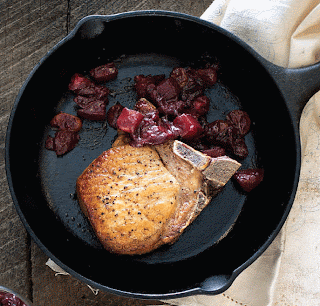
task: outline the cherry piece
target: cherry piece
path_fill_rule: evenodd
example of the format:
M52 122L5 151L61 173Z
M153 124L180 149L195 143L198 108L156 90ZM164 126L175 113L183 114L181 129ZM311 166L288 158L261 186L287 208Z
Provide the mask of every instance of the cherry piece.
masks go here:
M76 92L76 93L81 90L87 87L94 85L94 83L90 80L84 76L79 73L75 73L71 78L71 80L68 87L69 89L70 90Z
M95 81L100 83L103 82L107 82L113 80L117 77L118 73L118 69L116 68L114 63L107 63L109 64L101 65L91 70L90 71L90 75Z
M210 68L199 69L197 70L197 74L204 82L204 83L207 87L211 87L212 86L216 83L217 79L217 73L215 68L213 67L208 67Z
M106 99L110 92L108 88L102 85L98 85L96 84L92 81L82 75L78 73L75 73L72 77L70 82L69 85L69 89L71 90L78 95L83 96L89 97L94 95L96 99Z
M162 101L164 101L177 100L180 92L180 88L178 84L175 79L170 77L170 78L164 80L158 85L156 87L153 91L150 92L150 95L153 102L157 104Z
M174 68L169 76L175 79L181 89L186 86L189 79L189 77L185 68L177 67L179 68Z
M77 144L80 138L77 132L65 130L60 130L56 132L54 139L54 147L53 145L54 150L58 156L64 155L66 153L72 150Z
M62 112L61 112L55 116L54 117L50 122L51 126L62 130L66 130L75 131L75 132L80 131L82 127L82 123L81 119L73 115Z
M207 96L201 95L203 96L199 96L194 99L191 106L191 114L195 115L197 117L203 116L207 114L209 110L210 104L210 100Z
M122 111L117 120L117 127L121 130L128 133L132 134L136 131L144 117L140 112L133 110L129 109L125 107Z
M131 135L133 140L130 144L133 146L138 147L145 145L156 145L165 143L166 141L174 139L178 137L178 133L179 131L175 128L171 122L165 120L161 120L154 118L153 114L150 113L145 116L136 132Z
M197 119L196 119L192 116L188 114L182 114L174 119L173 124L174 126L180 130L180 133L179 133L181 137L188 140L197 138L198 137L203 133L203 129Z
M117 122L118 118L120 115L124 107L118 102L116 104L109 108L109 109L106 115L107 121L110 126L115 129L117 129Z
M157 85L163 80L164 80L166 75L162 74L160 75L153 75L155 76L150 75L146 76L142 75L138 75L134 77L135 84L134 87L137 93L139 99L140 98L149 98L149 91L152 91L155 87ZM151 88L150 85L154 85Z
M235 179L244 191L249 192L251 191L261 183L264 177L264 170L262 169L247 169L245 170L238 170L234 175Z
M79 106L82 108L84 108L88 106L90 104L96 100L96 97L94 96L87 96L89 97L78 95L74 98L74 102Z
M248 150L247 146L245 142L244 138L240 137L236 137L233 141L231 146L234 154L241 159L243 159L247 157L249 153Z
M207 138L211 143L215 143L224 147L229 147L232 143L234 136L233 126L231 125L229 121L223 120L216 120L206 125L205 130L205 134Z
M164 100L160 100L158 103L158 108L160 113L171 116L175 117L183 113L185 106L185 102L181 100L172 100L168 101Z
M77 113L79 116L85 119L97 121L102 121L106 119L106 105L105 101L101 100L96 100L92 102L85 107L78 110Z
M249 116L245 111L239 110L233 110L226 117L231 123L238 131L239 136L243 137L244 136L249 132L251 124L251 121Z

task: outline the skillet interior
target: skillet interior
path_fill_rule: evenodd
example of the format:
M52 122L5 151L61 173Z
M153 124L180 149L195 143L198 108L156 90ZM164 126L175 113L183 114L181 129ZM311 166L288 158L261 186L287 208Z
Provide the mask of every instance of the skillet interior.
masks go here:
M42 249L68 272L97 288L138 297L165 297L187 292L200 286L215 293L214 282L207 289L205 280L213 276L223 275L231 281L241 269L249 264L259 255L275 236L292 200L299 155L289 112L276 86L264 68L242 45L198 19L168 14L126 14L113 17L107 22L104 17L88 18L72 36L51 52L34 71L19 94L9 123L7 145L8 180L17 209L26 227ZM223 118L232 109L241 108L248 112L253 122L252 132L245 138L251 154L243 163L244 168L262 166L265 170L265 178L262 184L248 195L240 191L231 181L225 189L201 214L173 246L166 246L151 254L137 257L115 256L102 249L80 211L74 194L76 179L90 162L102 152L110 147L116 132L100 123L84 122L80 143L74 150L60 159L52 152L44 149L44 142L49 131L48 125L52 117L60 110L75 114L71 93L66 90L70 77L76 72L84 73L95 66L111 60L115 60L120 70L118 79L107 86L115 91L110 100L109 107L117 101L130 107L134 106L135 96L130 87L136 74L150 74L169 73L174 66L200 65L206 62L219 62L219 83L207 92L213 106L207 121ZM236 220L235 224L226 238L215 244Z

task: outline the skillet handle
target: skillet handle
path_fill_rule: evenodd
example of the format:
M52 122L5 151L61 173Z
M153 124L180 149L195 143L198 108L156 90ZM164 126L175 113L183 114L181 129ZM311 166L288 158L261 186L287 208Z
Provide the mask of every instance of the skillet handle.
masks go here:
M199 289L199 294L209 294L214 295L222 293L230 287L233 281L230 275L216 275L206 279L205 281L201 283L201 285Z
M297 126L299 125L300 118L304 107L309 100L316 92L320 90L320 62L313 65L301 68L285 68L277 66L266 60L262 58L262 63L271 75L281 92L292 115L293 119Z

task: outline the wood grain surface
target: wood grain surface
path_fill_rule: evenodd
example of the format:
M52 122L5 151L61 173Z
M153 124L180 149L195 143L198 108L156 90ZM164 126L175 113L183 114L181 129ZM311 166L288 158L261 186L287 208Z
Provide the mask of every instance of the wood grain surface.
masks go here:
M128 11L150 9L158 9L182 12L199 17L209 6L213 0L187 0L183 1L167 0L128 0L108 1L72 0L26 0L22 1L14 0L0 0L0 147L0 285L10 287L31 300L35 306L94 305L162 305L159 301L144 301L115 296L109 293L99 292L96 296L87 285L70 276L57 275L45 264L48 259L27 234L15 210L7 184L4 159L6 130L12 106L20 88L32 69L49 50L72 30L80 19L88 15L97 14L111 14Z

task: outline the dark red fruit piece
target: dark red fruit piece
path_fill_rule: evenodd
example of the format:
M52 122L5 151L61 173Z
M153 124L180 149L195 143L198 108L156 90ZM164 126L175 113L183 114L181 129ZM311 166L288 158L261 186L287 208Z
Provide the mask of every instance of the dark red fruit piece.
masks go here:
M54 117L50 122L51 126L62 130L66 130L75 131L75 132L80 131L82 127L82 123L81 119L73 115L62 112L54 116Z
M148 76L148 78L151 78L153 84L157 85L165 79L165 74L158 74L160 75L156 75Z
M105 103L109 102L108 101L107 99L110 92L110 90L106 87L102 85L94 85L92 88L92 95L94 95L97 99L98 100L105 100ZM89 94L87 95L91 95L91 93L87 93ZM87 94L82 94L84 95L86 95ZM81 96L81 93L79 93L80 94ZM91 92L91 90L89 91Z
M188 76L188 80L182 89L180 95L182 100L186 102L186 106L190 106L192 101L197 97L203 95L204 90L204 86L203 82L197 75L195 70L193 69L186 69Z
M210 99L206 96L202 95L204 96L199 96L194 99L191 106L191 114L193 114L197 116L198 117L206 115L208 113L210 105Z
M203 80L206 87L210 87L214 85L216 83L217 79L217 73L215 68L213 67L208 67L210 68L198 69L197 71L197 75Z
M140 98L149 98L149 91L148 89L150 85L154 85L155 86L161 82L163 79L164 81L165 75L163 74L159 75L153 75L155 76L150 75L146 76L142 75L138 75L134 77L135 84L134 87L137 93L139 99Z
M178 68L174 68L171 73L170 76L176 80L178 84L181 89L186 86L186 85L188 81L189 77L185 68L180 68L180 67Z
M71 90L77 94L77 95L89 97L91 96L95 96L98 100L106 99L110 92L108 88L102 85L97 85L92 81L82 75L78 73L77 73L73 75L69 84L69 90Z
M226 154L226 150L224 148L216 146L217 147L210 148L212 149L202 150L201 152L209 156L214 158L222 156L225 156Z
M249 132L251 124L251 121L249 116L245 111L239 110L233 110L226 116L227 120L231 122L234 127L237 128L239 136L244 136Z
M215 143L224 147L228 147L232 145L233 140L234 136L233 126L231 125L229 121L221 120L216 120L216 121L209 123L205 128L205 134L210 143Z
M81 96L92 97L94 96L97 99L102 100L106 100L110 92L108 88L104 86L100 85L93 84L93 85L86 87L83 88L76 91L74 92L77 94Z
M103 82L107 82L113 80L117 77L118 73L118 69L116 68L114 63L109 63L97 67L91 70L90 71L90 75L95 81L100 83Z
M195 139L200 136L203 132L203 129L199 122L192 116L188 114L182 114L174 119L173 124L174 126L180 130L179 135L183 138L188 140Z
M89 87L94 84L92 81L82 75L78 73L75 73L71 78L71 80L68 86L69 90L76 92L87 87Z
M78 116L79 116L85 119L97 121L102 121L106 119L106 105L105 101L97 100L95 100L95 101L91 103L84 108L79 109L77 112Z
M244 170L238 170L234 175L235 179L244 191L249 192L253 190L256 187L263 181L264 175L264 170L262 169L248 169Z
M125 132L133 134L136 131L144 117L140 112L133 110L129 109L125 107L122 111L118 118L117 123L117 127L121 130Z
M79 106L82 108L84 108L88 106L90 104L96 100L96 97L94 96L87 96L89 97L77 95L74 99L74 102Z
M164 80L158 85L157 85L155 90L151 93L151 97L153 101L157 103L160 101L164 101L177 100L180 92L180 88L178 84L175 79L170 77L170 78Z
M173 100L169 101L161 100L158 103L158 108L160 113L167 115L176 117L177 116L183 113L183 111L185 107L185 102L181 100Z
M247 146L245 142L244 138L240 137L239 138L235 138L232 143L232 150L235 155L240 158L243 159L247 157L249 153L248 150Z
M110 126L115 129L117 129L117 122L118 118L120 115L124 107L119 103L117 102L116 104L109 108L109 109L106 115L107 121Z
M54 150L58 156L64 155L66 153L72 150L77 144L80 138L77 132L70 131L66 130L60 130L56 132L54 139Z
M172 123L163 119L155 118L152 113L148 113L144 118L136 132L131 135L133 140L130 144L136 147L140 147L147 144L150 145L155 145L162 144L169 140L176 139L179 135L179 131L174 127Z

